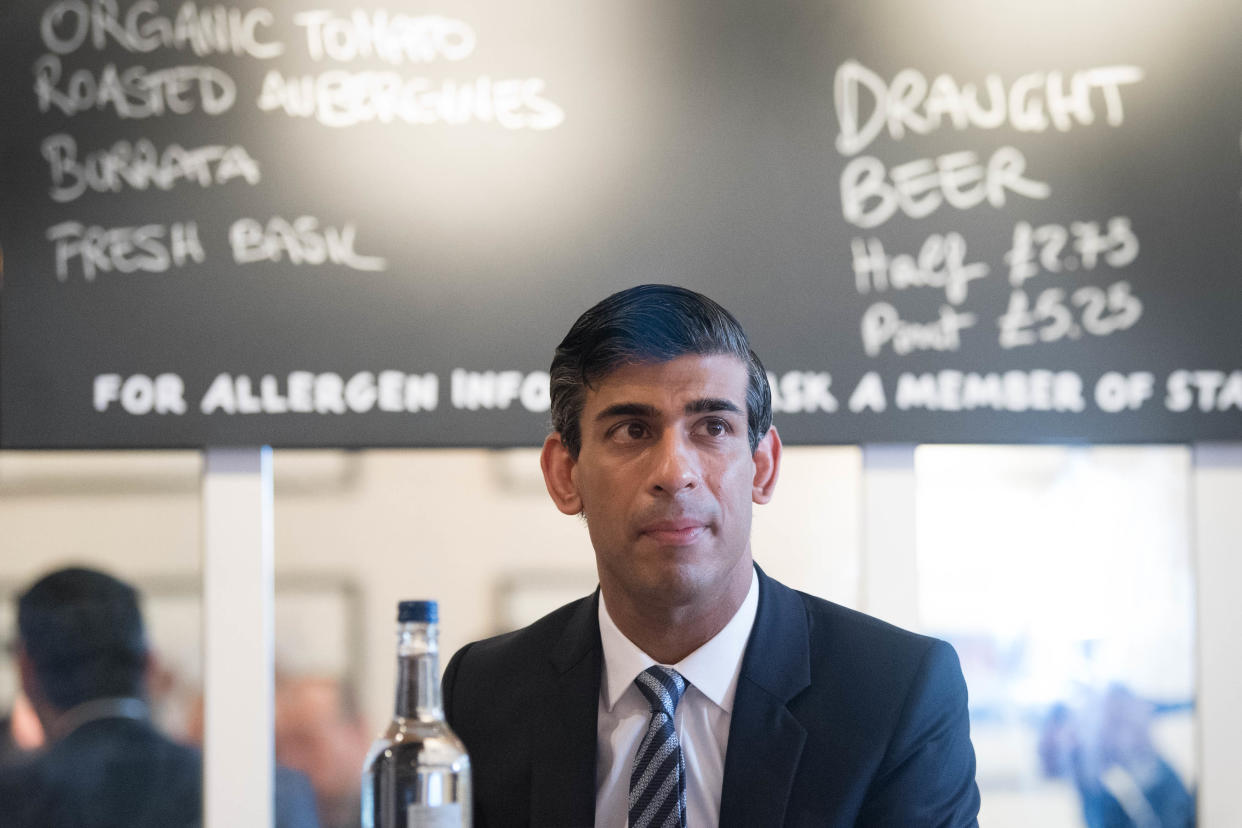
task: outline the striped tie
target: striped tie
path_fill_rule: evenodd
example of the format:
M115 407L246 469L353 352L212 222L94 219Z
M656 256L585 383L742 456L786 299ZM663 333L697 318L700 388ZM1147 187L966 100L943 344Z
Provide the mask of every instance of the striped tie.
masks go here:
M687 686L685 679L674 670L655 665L638 675L635 682L650 704L652 712L650 723L635 756L628 802L629 809L628 822L630 828L686 828L685 799L686 774L683 755L674 725L675 710Z

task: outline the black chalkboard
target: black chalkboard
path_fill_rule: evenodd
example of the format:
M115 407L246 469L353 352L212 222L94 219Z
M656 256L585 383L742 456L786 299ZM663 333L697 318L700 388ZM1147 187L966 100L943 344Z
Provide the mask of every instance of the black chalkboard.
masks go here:
M8 0L0 14L1 153L0 442L4 447L383 446L536 445L546 431L546 368L556 343L578 313L610 291L647 280L680 283L714 296L740 316L775 380L778 425L791 443L919 442L1170 441L1242 439L1242 6L1236 3L944 0L933 2L743 2L733 0L546 2L271 0L265 5L151 0Z

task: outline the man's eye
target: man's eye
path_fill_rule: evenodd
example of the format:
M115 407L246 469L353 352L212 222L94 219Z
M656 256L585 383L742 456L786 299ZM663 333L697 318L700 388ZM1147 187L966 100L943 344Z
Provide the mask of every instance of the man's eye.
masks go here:
M622 423L613 430L612 435L614 439L623 442L635 441L643 439L647 436L648 432L647 426L642 423L636 422L629 422L627 423Z
M703 421L701 429L704 434L711 437L722 437L728 434L730 430L728 423L723 420L714 418Z

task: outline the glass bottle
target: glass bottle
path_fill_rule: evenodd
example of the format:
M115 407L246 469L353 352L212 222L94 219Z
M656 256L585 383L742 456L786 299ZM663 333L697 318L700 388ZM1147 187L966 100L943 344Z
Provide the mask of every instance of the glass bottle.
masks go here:
M362 828L458 828L472 825L470 761L463 745L447 725L443 711L439 678L438 649L438 613L436 601L400 601L398 609L397 681L394 719L373 745L362 768Z

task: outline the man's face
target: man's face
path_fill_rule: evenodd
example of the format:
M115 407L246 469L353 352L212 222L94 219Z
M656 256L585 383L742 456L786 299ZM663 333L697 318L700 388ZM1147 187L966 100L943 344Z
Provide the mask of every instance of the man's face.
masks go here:
M630 365L616 369L587 391L581 418L582 446L576 462L559 448L566 479L562 498L549 477L549 488L562 511L584 513L596 555L601 585L609 605L622 600L632 608L710 608L714 602L740 600L751 578L750 530L752 502L767 502L775 477L772 454L773 431L753 456L748 443L746 403L747 367L733 355L686 355L664 363Z
M278 682L275 694L274 739L277 761L306 774L318 796L325 799L340 798L356 791L357 769L364 761L369 740L360 718L348 716L343 708L340 683L334 679L318 678L299 678Z

